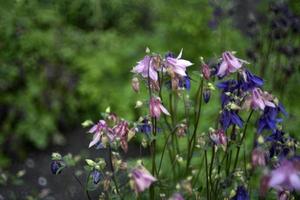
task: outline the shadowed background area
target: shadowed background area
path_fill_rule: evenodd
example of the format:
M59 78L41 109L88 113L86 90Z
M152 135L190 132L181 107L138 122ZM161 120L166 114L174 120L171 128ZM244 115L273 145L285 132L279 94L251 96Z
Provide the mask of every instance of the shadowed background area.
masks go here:
M295 136L299 130L300 104L298 106L300 77L299 69L300 53L300 4L298 0L282 1L246 1L238 0L227 2L203 0L174 1L162 0L128 0L124 1L114 0L107 1L97 0L18 0L6 1L2 0L0 4L0 174L0 185L9 189L0 190L0 199L17 199L21 193L22 198L59 199L80 199L77 183L71 180L57 181L50 174L49 163L51 151L57 151L87 154L88 137L80 126L81 122L87 119L97 120L104 109L109 106L112 110L129 119L136 120L140 114L134 107L137 97L131 90L130 80L131 76L130 70L143 55L147 46L153 51L162 53L169 51L179 53L182 47L184 57L197 64L190 68L197 70L200 57L217 59L225 49L235 51L239 57L249 61L251 70L265 78L266 88L281 99L289 113L286 130ZM138 146L130 151L129 155L135 156ZM61 189L71 181L71 188Z

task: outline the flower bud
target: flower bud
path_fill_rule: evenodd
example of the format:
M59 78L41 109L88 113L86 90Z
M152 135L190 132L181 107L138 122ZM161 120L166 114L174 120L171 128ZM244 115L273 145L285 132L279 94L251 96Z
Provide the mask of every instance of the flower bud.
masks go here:
M93 183L96 184L97 184L103 179L103 175L100 171L96 170L94 170L91 175L93 179Z
M210 89L204 89L203 96L205 104L206 103L208 103L210 99L211 93Z
M209 79L211 75L210 69L208 65L207 64L203 64L202 67L202 73L203 77L207 80L209 80Z
M52 174L56 174L54 175L59 174L60 174L62 170L59 169L62 167L61 161L55 160L51 162L51 170Z
M265 166L266 164L266 156L264 151L260 148L255 148L252 152L252 166L256 167L259 166Z
M140 86L138 78L134 77L132 80L132 88L135 92L139 92L140 88Z

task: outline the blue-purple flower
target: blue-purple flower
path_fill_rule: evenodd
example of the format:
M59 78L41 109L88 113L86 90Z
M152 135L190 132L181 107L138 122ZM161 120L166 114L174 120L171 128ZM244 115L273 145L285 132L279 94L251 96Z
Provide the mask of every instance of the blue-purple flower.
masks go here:
M237 191L236 189L236 193L235 196L230 200L250 200L249 194L248 193L244 186L238 186Z
M223 129L226 130L232 125L236 125L240 127L240 129L243 125L243 121L237 113L237 111L224 109L221 114L220 119L220 123Z
M98 184L103 178L103 174L99 171L97 170L93 170L91 174L92 178L93 178L93 182L94 184Z
M263 79L251 73L249 70L245 69L243 72L243 78L241 82L241 88L243 91L247 91L247 90L257 87L261 87L264 83Z
M61 161L55 160L54 159L51 163L51 170L52 174L56 174L54 175L61 173L61 170L60 170L62 166Z

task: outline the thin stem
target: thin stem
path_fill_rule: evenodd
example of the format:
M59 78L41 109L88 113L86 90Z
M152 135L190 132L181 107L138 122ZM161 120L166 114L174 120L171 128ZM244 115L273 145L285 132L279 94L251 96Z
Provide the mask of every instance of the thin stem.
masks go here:
M119 196L121 200L123 199L120 193L116 178L115 179L115 174L114 167L112 161L112 151L110 146L108 147L109 151L109 162L111 167L112 175L112 179L116 188L116 191Z
M209 186L209 179L208 175L209 177L208 172L208 165L207 154L207 150L205 150L205 163L206 177L206 186L207 196L207 200L211 199L210 198L209 193L210 195Z
M85 188L87 187L84 187L80 180L78 178L73 172L72 175L75 179L80 185L85 192L88 200L91 200L91 198L89 194L89 191ZM87 177L87 183L89 178L91 172L90 171Z
M255 110L251 110L250 114L249 115L245 124L245 126L242 136L241 140L238 145L237 147L237 151L234 164L233 171L236 169L237 164L240 150L242 144L246 135L247 128L252 115L254 111Z

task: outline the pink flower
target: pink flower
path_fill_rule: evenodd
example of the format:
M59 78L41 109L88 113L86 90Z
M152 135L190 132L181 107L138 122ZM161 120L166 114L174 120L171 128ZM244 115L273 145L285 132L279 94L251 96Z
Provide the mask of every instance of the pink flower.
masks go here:
M143 192L145 189L149 188L151 184L157 180L156 178L151 175L149 171L147 171L147 169L140 165L132 170L131 173L132 182L132 186L136 193Z
M295 189L295 190L299 191L300 189L300 175L299 177L300 169L300 161L296 158L292 160L285 160L281 161L280 166L272 171L271 170L270 178L268 183L268 187L274 188L278 191L282 191L286 190L291 191Z
M120 139L120 144L122 149L126 152L127 152L128 148L127 140L129 129L128 124L129 123L123 120L121 121L114 127L113 128L113 132L115 137L114 137L110 139L114 140L116 136L117 137Z
M247 108L250 107L255 110L259 108L259 109L264 110L266 106L272 107L276 107L274 103L270 101L273 99L272 98L268 93L264 92L259 88L254 88L251 92L250 96L247 97L244 104Z
M266 164L266 156L265 152L261 149L259 148L255 148L252 152L252 164L254 167L259 166L265 166Z
M171 200L184 200L184 199L180 193L175 193L168 199Z
M166 59L166 67L173 72L181 76L187 76L186 72L186 68L194 64L190 62L190 61L182 59L181 60L182 53L182 49L177 58L176 58L172 56L167 56Z
M156 69L155 63L152 57L147 55L142 59L142 60L138 62L138 63L132 70L132 72L140 74L145 78L147 78L149 76L153 81L157 81L158 79L158 75Z
M150 100L149 106L150 110L150 114L152 118L153 117L159 118L162 112L167 115L171 115L170 114L167 110L161 103L161 102L160 98L156 97L152 97Z
M217 145L227 145L227 141L226 134L225 136L224 130L220 129L215 131L210 135L211 140Z
M230 73L234 73L235 72L240 68L242 67L242 63L246 62L242 60L235 57L231 52L227 51L222 54L222 63L220 65L219 69L217 73L217 76L222 77Z
M103 132L107 130L107 126L105 121L103 120L99 120L99 122L92 127L88 132L90 133L94 133L93 138L94 139L90 142L89 147L89 148L93 146L98 143L101 139Z

